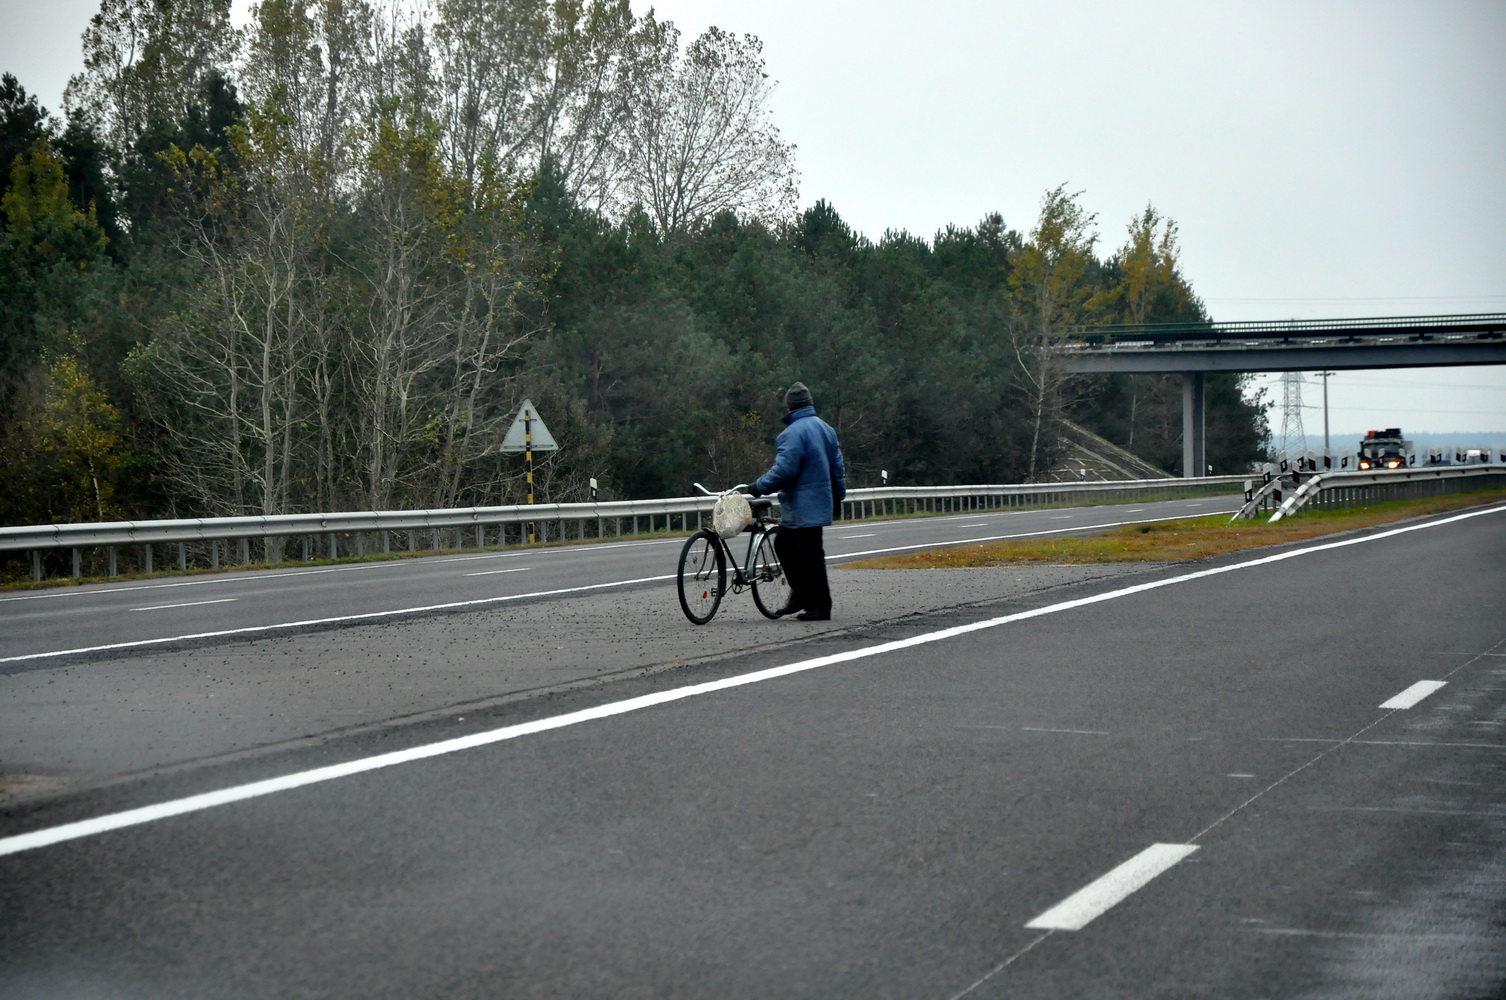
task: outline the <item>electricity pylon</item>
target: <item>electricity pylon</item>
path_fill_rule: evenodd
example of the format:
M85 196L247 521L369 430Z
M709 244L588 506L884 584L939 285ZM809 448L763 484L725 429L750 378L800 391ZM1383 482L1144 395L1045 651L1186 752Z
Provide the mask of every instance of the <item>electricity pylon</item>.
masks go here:
M1302 387L1303 377L1301 372L1285 372L1282 377L1282 412L1281 431L1277 449L1278 454L1284 451L1294 465L1307 453L1307 445L1303 423Z

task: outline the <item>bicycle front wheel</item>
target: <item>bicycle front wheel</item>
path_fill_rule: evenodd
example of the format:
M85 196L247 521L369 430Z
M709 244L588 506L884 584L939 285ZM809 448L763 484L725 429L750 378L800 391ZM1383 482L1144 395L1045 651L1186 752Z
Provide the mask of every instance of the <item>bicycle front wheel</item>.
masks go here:
M726 581L725 559L719 536L708 530L701 530L692 535L683 546L680 558L678 576L679 599L683 612L690 621L698 625L707 623L716 613L725 589Z
M752 591L755 603L761 613L771 619L778 617L778 611L787 605L791 595L790 585L778 558L774 543L775 535L779 530L777 526L759 534L757 539L752 561Z

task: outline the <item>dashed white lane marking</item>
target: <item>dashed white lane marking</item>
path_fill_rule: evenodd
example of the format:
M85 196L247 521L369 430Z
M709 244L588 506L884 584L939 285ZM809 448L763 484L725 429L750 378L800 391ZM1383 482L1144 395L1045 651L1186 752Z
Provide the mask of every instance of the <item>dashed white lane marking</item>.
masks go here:
M69 655L101 652L236 635L256 634L293 628L384 618L401 615L480 606L503 602L576 593L674 579L672 575L655 576L515 595L506 595L423 606L317 619L236 628L166 637L159 637L104 645L17 655L0 658L0 664L45 659Z
M515 567L505 569L467 573L466 576L471 577L506 574L527 571L532 567Z
M1435 692L1446 686L1446 682L1434 680L1424 680L1416 683L1381 704L1378 708L1398 710L1410 709Z
M225 598L209 600L132 608L131 611L143 611L160 610L234 602L239 598Z
M1095 731L1071 729L1028 727L1021 727L1023 731L1049 733L1091 735L1111 735L1105 731Z
M1079 930L1164 872L1197 850L1197 846L1189 844L1155 844L1115 868L1027 923L1026 929L1049 930Z
M1130 513L1141 512L1146 509L1142 508L1134 508L1132 509L1128 509L1125 513Z
M367 570L398 565L393 563L370 563L354 566L335 567L279 573L236 574L196 580L100 589L73 589L50 591L43 593L0 598L0 603L37 600L61 597L81 597L151 590L210 585L220 583L251 583L272 579Z
M1050 517L1050 519L1069 519L1073 515L1055 515Z
M1251 779L1255 777L1255 774L1239 773L1230 773L1226 777L1242 779Z
M957 525L961 528L967 528L984 527L988 526L987 522L978 522L969 524Z
M856 534L839 536L835 536L836 538L844 540L871 537L875 537L878 533L865 533L863 534Z
M642 696L562 715L237 786L0 839L0 856L7 855L322 782L624 714L724 690L755 684L832 665L863 659L1188 582L1455 523L1475 517L1506 512L1506 506L1479 509L1372 534L1289 550L1247 561L1151 581L1061 603L763 670ZM528 594L467 601L441 607L470 606L520 599ZM1197 835L1194 841L1243 808L1242 804ZM621 584L600 584L571 590L589 590ZM663 575L633 582L650 582L671 578ZM1185 850L1193 845L1159 845ZM390 611L369 615L382 618Z

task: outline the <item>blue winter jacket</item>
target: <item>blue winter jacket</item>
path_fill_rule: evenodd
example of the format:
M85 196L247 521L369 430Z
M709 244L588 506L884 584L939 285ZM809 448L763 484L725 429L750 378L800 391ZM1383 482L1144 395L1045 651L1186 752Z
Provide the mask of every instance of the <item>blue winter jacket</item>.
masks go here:
M813 405L790 411L783 419L788 426L778 436L776 457L773 467L752 485L761 494L779 493L781 524L793 528L826 526L833 523L834 507L846 494L844 461L835 431L816 415Z

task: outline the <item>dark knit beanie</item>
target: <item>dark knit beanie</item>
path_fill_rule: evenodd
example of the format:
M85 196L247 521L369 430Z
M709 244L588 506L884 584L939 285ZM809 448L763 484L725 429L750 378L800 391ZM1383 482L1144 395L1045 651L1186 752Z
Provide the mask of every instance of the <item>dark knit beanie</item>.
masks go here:
M796 381L788 389L785 398L787 409L792 411L804 407L813 405L812 396L808 387L802 382Z

